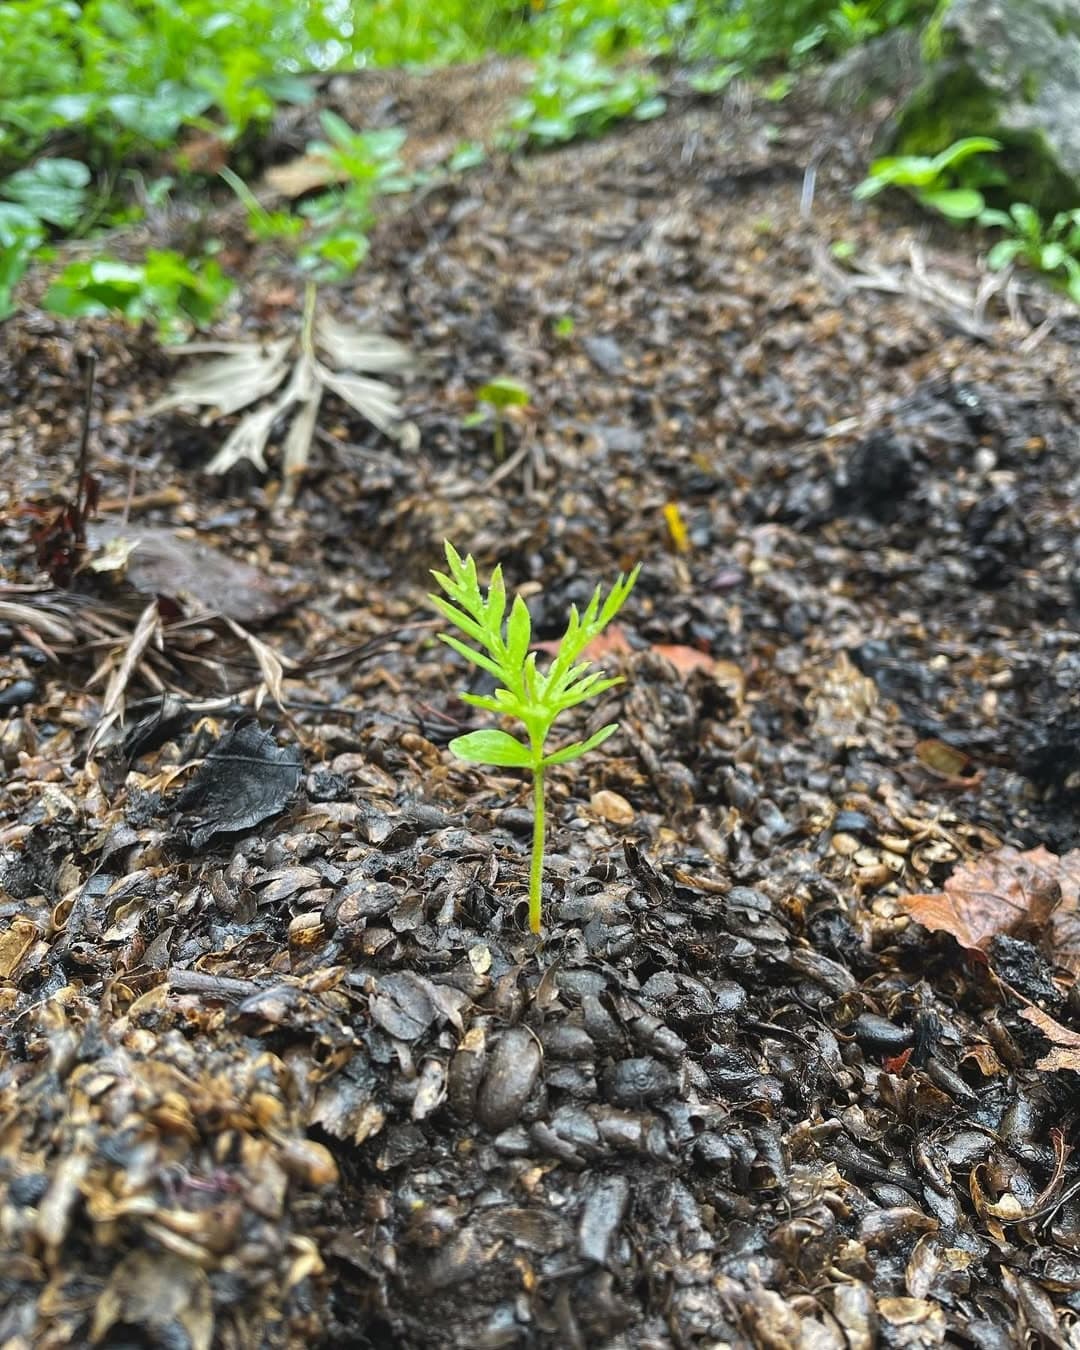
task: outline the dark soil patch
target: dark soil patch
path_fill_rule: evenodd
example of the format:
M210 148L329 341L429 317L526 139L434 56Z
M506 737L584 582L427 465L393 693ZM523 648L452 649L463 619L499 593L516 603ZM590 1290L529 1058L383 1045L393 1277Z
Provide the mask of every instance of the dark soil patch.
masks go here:
M967 246L851 204L861 153L846 130L810 104L746 106L731 98L516 165L498 163L397 206L341 311L402 338L425 360L408 400L423 443L405 455L333 403L296 508L275 512L273 482L200 476L219 434L190 419L140 420L169 368L145 338L103 323L74 329L34 315L7 323L1 369L0 746L7 778L0 800L0 1344L15 1346L683 1347L1062 1344L1080 1306L1080 1194L1073 1075L1035 1069L1046 1043L988 971L909 921L896 895L936 889L955 864L998 845L1078 846L1077 353L1066 328L1023 346L1031 325L910 294L855 288L828 253L841 238L904 282L924 256L932 276L971 286ZM473 717L456 696L469 675L434 643L422 595L445 536L527 588L539 637L558 636L568 606L639 559L644 573L622 617L631 652L608 660L628 677L588 724L623 723L604 751L554 776L544 940L528 937L523 912L530 814L522 780L457 764L443 748ZM189 529L274 579L275 609L258 636L288 658L285 718L235 700L260 674L235 628L167 613L164 649L146 660L176 696L165 708L136 672L126 734L86 759L108 676L92 675L127 643L148 598L94 576L61 593L42 585L22 504L66 491L78 437L78 348L101 354L95 462L108 515L120 511L136 457L135 525ZM499 474L485 432L461 430L472 388L504 373L534 390ZM244 329L294 323L298 286L249 255ZM1015 940L995 955L1073 1025L1043 955ZM188 786L224 734L232 735L228 799ZM402 101L452 136L474 130L430 114L440 86L400 80ZM286 806L267 824L249 791L269 773ZM713 662L687 674L656 648L697 648ZM690 547L675 551L664 506L678 504ZM953 747L965 772L943 772L931 741ZM803 171L819 164L809 211Z

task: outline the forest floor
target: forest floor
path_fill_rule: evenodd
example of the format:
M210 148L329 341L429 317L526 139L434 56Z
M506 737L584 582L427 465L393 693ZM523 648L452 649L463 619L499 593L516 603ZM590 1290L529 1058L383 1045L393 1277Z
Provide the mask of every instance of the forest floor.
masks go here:
M1038 291L984 285L967 238L890 206L854 204L871 117L830 112L804 92L785 101L676 99L665 118L550 154L503 159L389 205L357 281L322 298L341 317L400 339L421 359L404 397L421 442L403 450L330 397L296 503L282 506L276 471L203 472L224 433L183 413L146 417L175 364L147 335L104 320L71 325L32 311L5 324L0 362L0 850L0 1346L212 1347L846 1347L1080 1343L1080 1168L1076 1163L1076 954L1048 916L1074 908L1080 737L1077 324ZM643 570L603 664L626 677L586 724L622 723L603 750L552 774L543 937L529 935L523 913L531 815L522 777L461 765L445 743L479 720L456 696L472 677L440 643L425 595L446 538L525 589L539 638L558 638L570 606L639 560ZM432 143L477 136L509 67L332 81L324 92L354 124L399 124ZM45 579L34 547L74 480L82 401L78 354L99 354L89 466L101 493L93 530L142 539L125 572L81 571L66 588ZM243 304L226 337L295 331L304 287L235 232L227 263L243 273ZM992 858L1013 873L971 900L984 927L964 946L915 922L902 895L932 893ZM508 374L532 390L499 465L488 428L462 428L478 384ZM171 214L152 222L155 245L194 225ZM1043 850L1032 876L1003 847ZM1014 917L985 919L995 897Z

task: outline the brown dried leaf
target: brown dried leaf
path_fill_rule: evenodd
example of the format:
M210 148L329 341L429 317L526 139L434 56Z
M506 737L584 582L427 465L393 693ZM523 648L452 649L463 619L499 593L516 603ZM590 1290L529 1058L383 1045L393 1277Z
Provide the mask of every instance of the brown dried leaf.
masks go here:
M195 1350L209 1350L212 1341L214 1322L211 1289L205 1272L174 1254L137 1250L128 1254L115 1268L96 1305L90 1339L92 1344L103 1344L115 1325L141 1329L155 1343L183 1343Z
M322 188L340 179L340 175L324 156L316 154L304 154L284 164L271 167L264 176L264 183L276 192L290 199L295 199L317 188Z
M1006 846L958 867L947 880L943 892L900 896L900 903L917 922L932 931L948 932L968 951L984 951L993 937L1002 934L1040 937L1046 930L1054 910L1061 903L1066 872L1062 867L1063 860L1041 846L1023 853Z
M1080 1073L1080 1035L1059 1023L1036 1006L1030 1006L1020 1011L1020 1016L1032 1024L1051 1041L1054 1049L1036 1063L1036 1067L1045 1071L1069 1070Z

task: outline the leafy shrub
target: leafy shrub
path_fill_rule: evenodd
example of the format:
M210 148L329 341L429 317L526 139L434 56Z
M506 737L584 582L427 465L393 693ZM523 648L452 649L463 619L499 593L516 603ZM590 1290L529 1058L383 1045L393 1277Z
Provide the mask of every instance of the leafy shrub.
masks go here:
M598 134L614 122L627 118L646 120L660 115L665 110L665 100L659 95L657 78L646 71L635 69L615 69L601 65L591 53L579 52L567 58L550 57L540 63L522 99L513 110L510 121L511 137L514 143L542 147Z
M45 158L0 182L0 320L13 312L12 291L27 269L35 252L45 240L49 226L69 231L77 224L85 209L85 197L91 174L82 162L61 158Z
M105 256L69 264L45 295L44 306L53 312L69 316L93 316L116 312L132 322L153 319L162 338L181 338L192 325L199 327L209 324L234 287L215 261L193 262L172 251L149 251L143 263L131 264Z
M991 209L984 210L978 219L982 225L1003 229L1007 235L994 244L987 256L988 267L996 271L1016 262L1023 263L1061 283L1072 299L1080 305L1080 209L1058 213L1047 223L1031 205L1017 202L1006 211Z
M84 0L4 0L0 14L0 161L26 158L54 132L76 128L105 158L116 158L133 144L167 145L184 125L195 122L215 106L221 110L230 134L239 133L249 122L268 119L277 101L307 93L291 74L312 64L319 46L336 32L326 0L233 0L226 6L215 0Z
M932 15L937 0L753 0L751 0L695 0L692 15L686 20L681 44L684 54L694 59L738 60L748 67L775 60L797 65L813 55L831 56L840 53L891 30L911 26Z

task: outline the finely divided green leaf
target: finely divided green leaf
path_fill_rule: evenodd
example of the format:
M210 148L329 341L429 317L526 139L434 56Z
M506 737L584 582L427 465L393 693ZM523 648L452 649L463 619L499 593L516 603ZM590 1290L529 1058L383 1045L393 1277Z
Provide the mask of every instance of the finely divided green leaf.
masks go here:
M502 679L504 672L497 662L490 657L469 647L451 634L439 634L440 639L467 660L486 670L497 679Z
M519 595L514 600L507 625L506 655L508 667L515 670L522 668L528 652L531 636L531 620L527 606Z
M604 742L618 730L618 724L609 724L584 741L575 742L545 757L543 762L545 766L555 765L570 762L584 755Z

